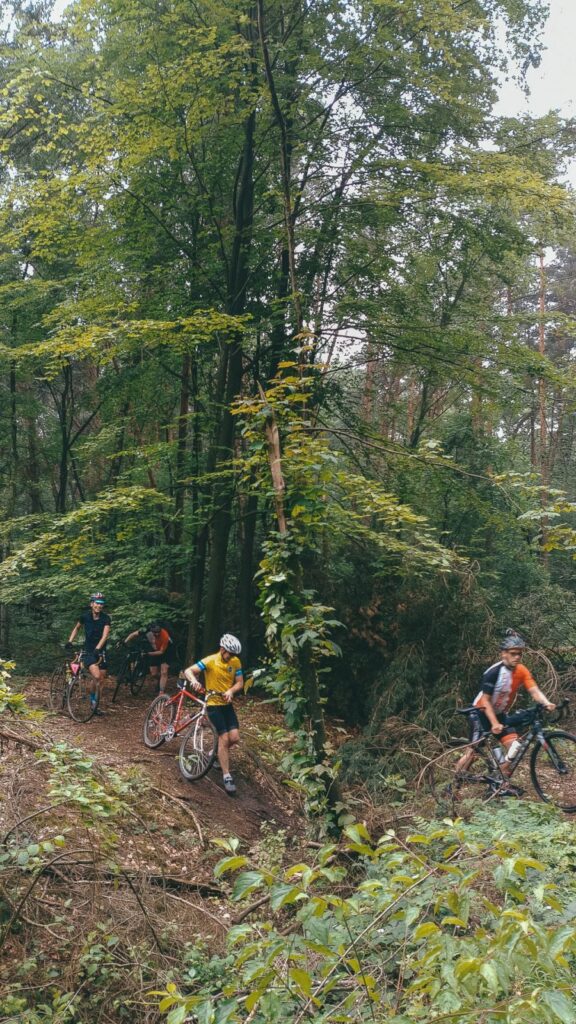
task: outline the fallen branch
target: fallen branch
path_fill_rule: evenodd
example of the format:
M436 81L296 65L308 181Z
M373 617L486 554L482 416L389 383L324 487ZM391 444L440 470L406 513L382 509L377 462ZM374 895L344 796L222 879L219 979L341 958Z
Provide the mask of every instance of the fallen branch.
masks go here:
M48 871L52 865L71 854L82 853L87 853L82 849L78 849L61 853L52 858L46 865L42 865L31 881L17 905L13 910L11 915L0 935L0 949L2 948L11 930L14 923L17 919L27 900L32 891L43 874Z
M134 871L118 865L118 871L128 880L147 882L151 885L166 889L173 889L198 893L204 897L224 897L223 891L207 883L156 873L152 874L146 870ZM61 875L58 871L47 866L46 873L55 875L65 881L68 886L80 884L92 884L96 881L113 881L118 882L118 873L112 870L96 869L91 873L85 873L80 877L75 877L70 874L70 869L81 864L93 863L93 861L73 861L68 865L64 865L69 868L67 876Z
M200 904L196 904L189 901L180 896L170 892L166 892L165 894L168 898L182 903L189 907L199 911L208 917L218 925L222 930L227 931L228 926L221 921L215 914L213 914ZM233 923L237 923L235 920Z
M58 807L67 802L66 800L60 800L55 803L46 806L32 813L21 819L7 831L1 841L1 845L5 845L7 840L11 834L17 830L20 826L34 818Z
M177 796L167 792L157 787L152 787L152 791L157 793L176 804L180 809L185 811L192 818L199 836L201 846L204 850L206 846L201 827L196 816L190 807L184 802L186 798Z
M16 742L28 747L33 750L38 750L43 749L43 744L22 736L19 734L5 728L1 728L0 731L0 737L1 737L12 742Z
M285 804L285 794L281 792L271 776L269 771L262 760L249 745L244 744L244 750L252 760L265 777L270 789L278 801Z
M237 925L243 922L252 912L268 902L270 898L270 894L267 894L256 901L235 917L232 921L232 925Z

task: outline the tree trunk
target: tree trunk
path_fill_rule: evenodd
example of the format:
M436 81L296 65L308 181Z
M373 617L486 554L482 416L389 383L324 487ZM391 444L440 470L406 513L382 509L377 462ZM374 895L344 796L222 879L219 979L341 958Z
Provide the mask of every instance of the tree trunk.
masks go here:
M184 528L184 509L186 488L184 482L189 430L188 424L191 380L191 357L189 353L185 353L182 360L179 411L177 427L177 442L175 476L175 516L173 528L173 544L176 549L182 545ZM176 565L171 565L171 589L180 592L185 591L185 578L184 567L181 554Z
M244 146L239 170L235 212L236 223L228 283L228 312L233 315L244 313L249 269L249 253L252 236L254 190L253 176L254 158L254 136L257 116L253 111L245 125ZM225 625L222 621L222 602L229 535L232 519L233 485L223 487L220 483L218 505L214 511L211 532L210 571L206 596L205 641L210 645L215 645L219 634ZM217 465L229 465L232 456L235 423L231 410L232 403L239 396L242 379L242 337L238 333L230 344L224 404L217 445Z

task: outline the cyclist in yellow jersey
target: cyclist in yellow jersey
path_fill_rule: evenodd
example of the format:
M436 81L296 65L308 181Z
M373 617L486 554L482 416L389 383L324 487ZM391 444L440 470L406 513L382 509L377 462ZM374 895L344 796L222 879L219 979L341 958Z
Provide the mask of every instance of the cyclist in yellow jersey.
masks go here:
M218 758L223 774L224 788L229 795L234 795L237 789L230 771L230 749L239 743L239 723L232 703L234 694L242 691L244 686L243 670L239 657L241 650L240 641L228 632L221 637L219 651L200 660L185 670L184 675L194 689L204 688L218 692L208 698L208 713L218 732Z

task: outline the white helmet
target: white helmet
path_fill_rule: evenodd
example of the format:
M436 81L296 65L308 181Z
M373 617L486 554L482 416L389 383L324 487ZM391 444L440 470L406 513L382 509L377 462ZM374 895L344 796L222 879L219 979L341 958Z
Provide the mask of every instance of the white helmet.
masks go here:
M241 643L236 637L226 632L221 638L219 642L219 646L234 655L240 655L241 651Z

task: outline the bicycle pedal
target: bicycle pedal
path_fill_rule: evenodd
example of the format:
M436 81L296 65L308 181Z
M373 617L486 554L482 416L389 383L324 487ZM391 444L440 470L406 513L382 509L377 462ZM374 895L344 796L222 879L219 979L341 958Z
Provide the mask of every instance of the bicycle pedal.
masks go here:
M508 797L519 798L526 792L521 787L510 785L502 785L494 790L494 795L499 798L504 798Z

